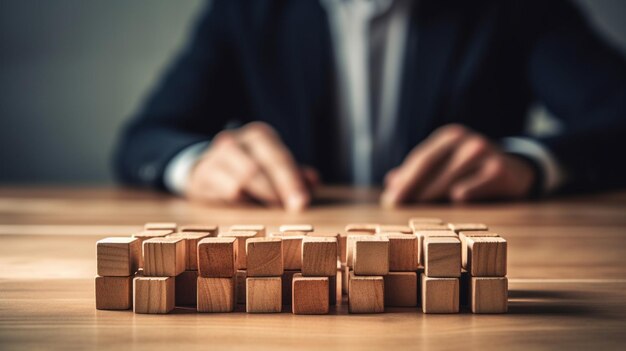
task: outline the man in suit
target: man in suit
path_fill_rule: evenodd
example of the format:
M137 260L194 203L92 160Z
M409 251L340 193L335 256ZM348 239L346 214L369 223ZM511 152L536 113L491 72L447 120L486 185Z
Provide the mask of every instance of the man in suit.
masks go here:
M597 190L626 184L626 164L616 159L626 147L626 64L623 57L598 38L575 6L566 0L543 1L525 0L366 0L252 1L212 1L201 18L192 39L140 111L126 128L117 151L116 168L122 182L168 190L201 201L234 202L252 200L298 210L310 203L310 187L318 182L319 173L325 181L362 185L383 184L382 203L391 207L409 201L508 199L532 197L559 191ZM557 134L535 136L525 133L527 111L533 102L543 103L564 125Z

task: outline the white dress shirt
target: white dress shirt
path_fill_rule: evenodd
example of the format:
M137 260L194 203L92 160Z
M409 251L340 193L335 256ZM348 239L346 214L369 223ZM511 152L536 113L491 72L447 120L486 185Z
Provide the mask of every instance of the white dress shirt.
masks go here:
M340 146L339 154L350 159L348 171L355 185L372 185L374 147L386 149L392 141L397 118L403 62L411 10L418 1L406 0L320 0L328 15L334 50L338 89L338 128L343 142ZM512 137L502 140L503 150L524 155L533 160L541 167L544 174L543 192L551 192L563 183L563 173L555 158L543 145L529 138ZM174 193L182 194L193 167L210 143L204 142L188 147L175 156L166 167L164 181L167 188Z

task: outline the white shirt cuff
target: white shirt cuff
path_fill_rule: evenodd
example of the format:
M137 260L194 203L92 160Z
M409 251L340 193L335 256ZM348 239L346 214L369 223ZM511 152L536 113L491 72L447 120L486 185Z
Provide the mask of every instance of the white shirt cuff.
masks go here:
M503 139L502 144L504 151L521 154L535 161L542 169L544 176L543 193L551 193L564 183L566 175L557 160L547 148L540 143L532 139L523 137L508 137Z
M183 195L189 178L190 172L209 145L210 141L206 141L190 145L174 156L166 166L164 174L164 183L167 189L173 193L180 195Z

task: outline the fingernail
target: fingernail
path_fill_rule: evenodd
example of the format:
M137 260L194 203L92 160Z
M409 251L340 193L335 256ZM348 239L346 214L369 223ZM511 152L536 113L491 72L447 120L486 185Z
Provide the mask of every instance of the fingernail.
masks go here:
M286 205L287 210L291 211L298 212L305 208L305 205L306 207L308 201L306 197L301 194L293 194L289 196L287 200Z

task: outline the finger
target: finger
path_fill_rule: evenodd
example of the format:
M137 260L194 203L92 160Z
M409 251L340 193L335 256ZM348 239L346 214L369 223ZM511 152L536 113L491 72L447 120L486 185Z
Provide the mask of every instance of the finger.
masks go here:
M424 183L436 168L449 154L468 133L467 129L461 126L455 125L443 127L436 131L421 144L412 150L398 170L398 174L385 190L381 199L384 206L394 206L406 199L411 192L422 187Z
M231 173L214 161L209 168L205 168L205 170L198 170L201 172L196 176L204 178L197 181L198 185L193 188L189 194L190 198L199 199L205 201L233 203L239 202L245 199L241 185Z
M494 198L502 195L506 189L503 189L500 179L504 171L504 164L496 157L487 159L480 170L470 177L459 182L453 186L450 192L450 196L453 201L462 202L484 199Z
M460 179L478 167L484 158L492 148L489 142L482 136L476 135L468 137L462 141L461 145L456 149L450 159L440 171L417 197L417 201L431 201L441 199L447 196L451 186L454 182Z
M290 152L282 143L274 131L269 126L259 123L250 123L241 134L241 140L246 146L249 152L259 163L264 171L269 177L272 183L280 196L282 202L287 209L299 211L308 205L310 197L305 185L304 180Z
M279 200L278 195L265 173L261 170L261 166L237 143L235 144L227 144L222 146L223 151L220 155L219 161L227 170L243 187L246 194L255 199L267 204L276 204Z
M392 183L395 182L395 178L396 178L399 171L398 172L398 168L393 168L386 174L384 180L384 184L387 186Z

